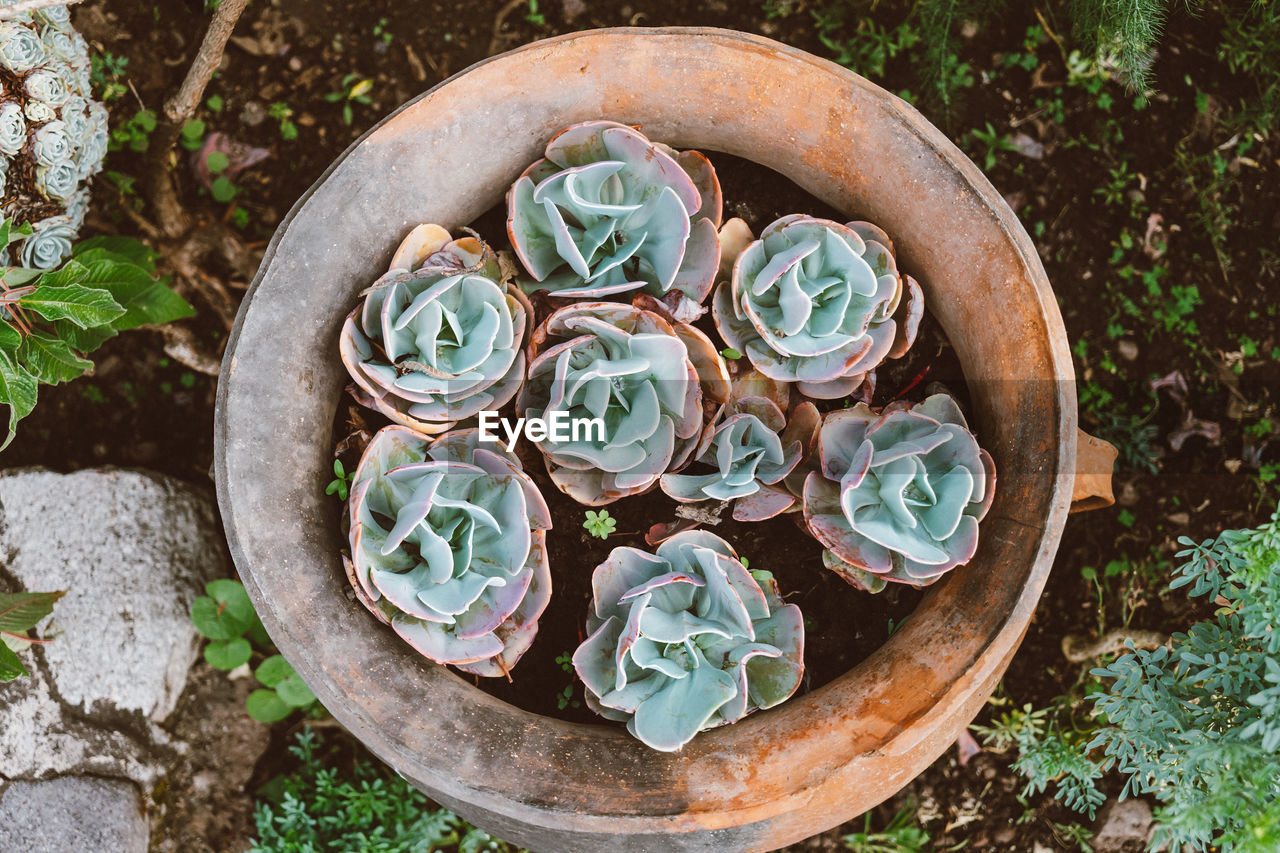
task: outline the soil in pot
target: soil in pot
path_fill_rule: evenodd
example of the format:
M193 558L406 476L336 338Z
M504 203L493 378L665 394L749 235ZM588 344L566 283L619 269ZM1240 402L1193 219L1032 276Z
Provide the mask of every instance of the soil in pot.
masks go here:
M510 680L472 677L483 691L527 711L575 722L604 722L586 707L569 659L585 635L585 622L591 600L591 572L618 546L645 548L644 534L652 524L675 521L678 504L659 490L616 501L606 507L618 528L606 541L593 537L582 527L586 510L551 484L538 449L523 441L516 452L547 500L554 522L548 538L554 594L540 622L537 640L512 671ZM788 515L753 523L735 522L726 508L717 524L703 526L730 542L752 568L773 571L786 600L799 606L806 620L805 674L801 694L834 680L873 653L908 619L924 592L894 583L876 596L855 589L822 566L822 546ZM799 211L844 222L849 218L810 195L782 175L750 161L715 152L705 152L712 160L724 190L725 218L741 216L757 234L778 217ZM955 351L927 310L915 344L904 358L880 366L872 405L879 407L899 397L917 402L940 384L968 408L968 393ZM352 432L352 412L356 413L370 435L389 422L376 413L359 407L345 396L338 408L334 426L334 447ZM499 204L468 225L497 248L505 248L505 204ZM352 447L341 456L347 471L354 471L360 449ZM723 346L708 314L695 324ZM847 400L816 401L823 412L846 406ZM910 259L899 258L899 264L910 273ZM342 513L335 507L335 530ZM515 418L511 406L501 414Z

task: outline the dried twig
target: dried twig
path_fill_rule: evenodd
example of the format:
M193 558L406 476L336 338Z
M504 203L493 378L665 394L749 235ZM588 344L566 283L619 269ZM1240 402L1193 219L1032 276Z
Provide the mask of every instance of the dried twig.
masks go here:
M0 9L0 20L8 20L27 13L55 6L67 6L82 2L82 0L18 0L13 3Z
M165 353L178 362L198 372L215 377L219 375L221 363L219 358L204 351L191 329L185 326L169 324L158 327L165 340L164 347Z
M209 27L193 61L177 93L163 104L166 121L160 123L153 136L151 145L154 155L149 177L148 194L154 209L154 216L170 238L177 239L189 229L189 218L179 201L170 166L171 154L185 122L192 117L214 72L220 64L228 39L249 0L222 0L215 11Z

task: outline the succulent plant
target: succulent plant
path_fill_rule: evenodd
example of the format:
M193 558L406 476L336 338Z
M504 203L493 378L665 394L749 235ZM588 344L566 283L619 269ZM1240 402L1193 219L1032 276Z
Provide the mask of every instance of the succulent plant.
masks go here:
M913 341L923 312L923 295L917 283L897 270L891 243L883 231L867 222L838 223L793 213L774 222L735 259L731 279L719 285L713 301L713 316L718 330L729 345L746 356L756 370L779 381L796 382L802 394L819 399L836 399L858 391L881 360L903 356Z
M522 418L585 420L601 419L605 438L601 442L599 431L586 430L571 441L546 440L539 443L550 477L560 489L580 503L593 507L652 489L665 472L678 470L689 462L729 391L727 368L707 336L695 328L632 305L604 302L586 302L569 305L552 313L532 334L528 379L516 403Z
M102 105L91 100L90 62L85 41L72 27L65 6L53 6L0 22L0 214L19 225L30 224L33 232L14 247L16 258L2 258L30 268L52 269L67 258L86 211L89 197L88 179L101 169L108 142L107 112Z
M978 523L985 515L994 497L995 469L990 455L979 446L956 402L946 394L934 394L915 406L904 402L889 404L879 414L863 404L827 414L819 430L817 465L804 482L803 511L808 530L832 553L825 563L855 585L868 589L870 580L847 567L908 585L925 586L974 555L978 541Z
M534 310L520 289L504 283L495 253L474 237L455 239L437 225L422 225L412 231L394 256L390 270L375 283L345 321L340 338L340 355L355 384L351 390L359 401L401 424L428 435L442 432L483 409L497 409L514 397L523 380L526 363L522 349Z
M558 296L596 298L640 289L659 298L680 294L667 303L681 319L693 319L711 289L719 263L718 229L721 216L722 199L718 180L709 161L697 151L678 152L649 140L635 128L609 121L590 121L565 128L548 143L544 156L521 175L508 194L508 233L523 266L536 281L528 290L547 290Z
M530 646L551 593L545 538L552 521L545 501L516 458L494 445L479 446L476 429L452 431L432 441L403 426L393 425L381 429L368 445L352 478L348 514L351 557L346 566L358 599L378 618L427 658L481 676L506 675Z
M573 654L573 666L584 684L587 705L606 718L626 722L629 732L655 750L678 751L700 731L739 720L752 711L773 707L788 699L799 686L803 672L804 625L798 606L784 603L770 572L746 570L729 543L706 531L689 531L677 534L657 547L655 554L629 547L616 548L592 575L593 599L587 622L588 637Z
M682 503L707 500L735 501L733 517L740 521L757 521L769 518L791 509L797 498L782 485L783 481L809 453L822 417L810 401L801 402L787 414L789 390L755 373L755 381L734 379L733 398L726 409L726 418L707 434L695 455L695 463L715 469L706 473L664 474L660 482L664 493Z

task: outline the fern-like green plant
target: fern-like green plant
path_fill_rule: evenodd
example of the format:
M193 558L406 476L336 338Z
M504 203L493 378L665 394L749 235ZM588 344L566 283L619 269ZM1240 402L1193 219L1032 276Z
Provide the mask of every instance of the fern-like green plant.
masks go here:
M319 853L323 851L361 851L365 853L433 853L439 851L513 853L518 849L474 827L446 809L439 808L393 771L367 758L357 758L346 772L335 760L341 752L338 743L326 744L308 728L299 733L289 751L298 762L298 768L288 775L278 776L260 789L254 817L258 836L249 853Z
M1056 781L1058 798L1069 806L1090 813L1105 799L1095 784L1106 771L1116 770L1125 778L1121 796L1151 795L1159 803L1150 849L1267 853L1280 849L1280 630L1280 516L1279 512L1257 529L1229 530L1200 543L1181 536L1180 566L1170 586L1219 605L1214 616L1173 635L1170 644L1153 650L1130 650L1113 662L1090 671L1104 686L1092 696L1095 727L1090 735L1053 726L1049 710L1025 709L1004 714L991 728L974 727L995 748L1015 746L1021 752L1013 767L1028 778L1027 792L1036 793Z

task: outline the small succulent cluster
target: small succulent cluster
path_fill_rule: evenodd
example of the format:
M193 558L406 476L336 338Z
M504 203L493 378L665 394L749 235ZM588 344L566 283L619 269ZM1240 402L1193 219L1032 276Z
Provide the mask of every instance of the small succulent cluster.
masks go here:
M632 305L587 301L556 310L532 335L529 376L517 403L521 415L548 418L556 412L566 412L571 418L602 419L609 430L603 442L590 435L579 441L539 443L552 481L582 505L596 506L652 489L665 472L678 470L687 464L711 427L714 414L727 399L730 384L727 369L707 335L693 327Z
M355 384L352 391L357 400L398 423L428 434L441 432L484 409L499 408L511 400L525 377L525 358L522 350L533 311L520 289L505 283L495 253L474 236L455 240L440 226L425 224L411 232L393 258L389 271L368 290L361 304L345 320L340 339L341 358Z
M89 57L84 39L72 29L66 6L55 5L0 22L0 213L20 225L30 223L34 231L21 244L15 263L27 268L52 269L70 254L71 246L85 216L89 198L88 179L100 170L108 145L107 113L102 104L92 101Z
M409 429L395 425L383 428L370 443L352 479L348 509L350 556L348 567L358 598L369 610L427 658L479 675L492 676L507 674L532 643L552 590L544 538L552 520L541 494L515 458L496 447L480 447L474 430L458 430L431 441Z
M360 600L427 657L481 675L506 675L532 641L551 586L544 545L551 518L535 484L512 454L479 440L468 419L510 403L522 422L594 422L603 428L536 440L550 483L582 506L599 507L659 488L678 503L710 505L681 511L687 520L652 526L644 537L654 551L619 546L595 571L586 637L572 657L590 706L657 750L679 751L696 733L786 701L802 681L804 624L797 606L784 604L770 572L748 570L728 543L696 525L732 502L734 519L751 522L787 514L825 546L824 565L855 586L875 592L891 581L922 587L975 554L978 525L994 494L994 467L949 396L870 409L877 366L911 347L923 316L923 290L900 270L888 234L868 222L841 223L799 214L782 217L755 238L742 219L721 223L722 195L712 164L698 152L673 150L616 121L590 121L560 131L507 194L507 229L514 257L494 252L476 235L455 239L439 225L418 226L345 321L339 347L357 400L392 420L370 443L349 487L350 572ZM617 534L611 515L591 512L583 528L601 539ZM861 402L840 410L823 401L843 398Z
M604 717L626 723L629 731L650 747L664 751L677 751L700 731L739 720L751 711L773 707L789 698L799 686L803 670L804 625L799 608L783 602L771 574L761 571L748 572L728 542L706 531L686 531L667 539L652 553L633 548L617 547L592 575L593 603L587 622L588 637L573 655L573 666L585 686L587 704Z
M813 535L829 549L827 564L856 585L874 586L876 578L919 586L927 585L945 572L969 560L977 549L978 525L994 498L995 470L991 456L978 445L955 401L945 394L935 394L918 404L892 403L878 413L863 404L827 415L818 433L818 465L805 479L803 498L805 520Z

